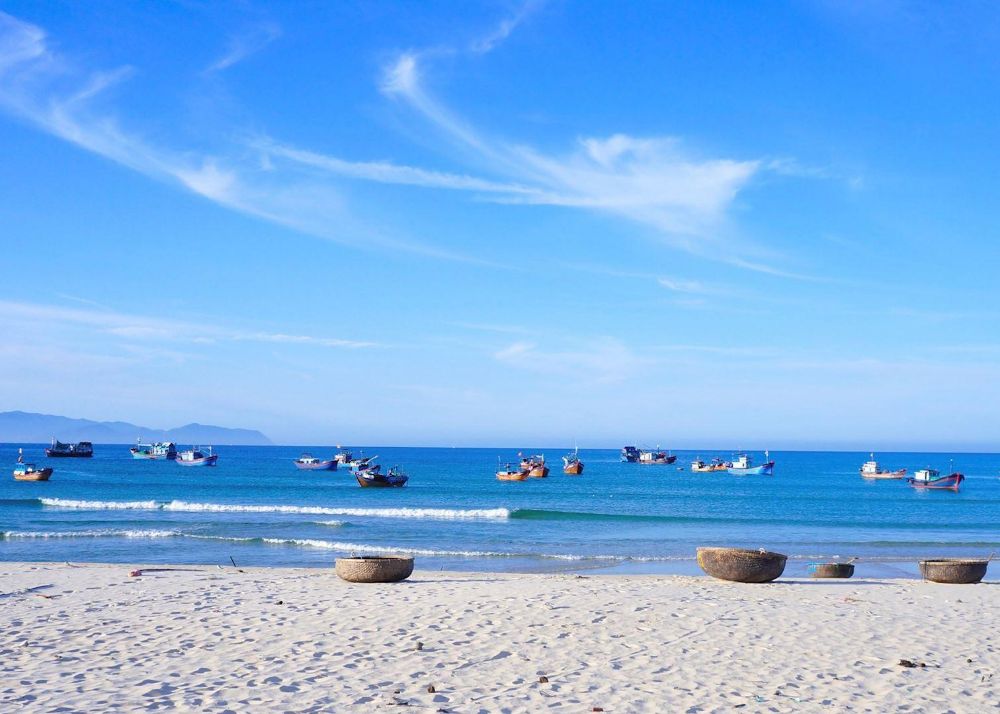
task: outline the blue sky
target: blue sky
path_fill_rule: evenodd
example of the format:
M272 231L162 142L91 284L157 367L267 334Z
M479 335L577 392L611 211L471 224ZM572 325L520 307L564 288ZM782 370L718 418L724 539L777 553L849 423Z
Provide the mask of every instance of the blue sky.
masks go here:
M669 447L995 449L1000 417L996 212L1000 11L991 3L573 3L206 3L186 2L0 2L0 238L8 279L0 287L0 407L167 426L193 421L257 428L281 442L609 446L630 442Z

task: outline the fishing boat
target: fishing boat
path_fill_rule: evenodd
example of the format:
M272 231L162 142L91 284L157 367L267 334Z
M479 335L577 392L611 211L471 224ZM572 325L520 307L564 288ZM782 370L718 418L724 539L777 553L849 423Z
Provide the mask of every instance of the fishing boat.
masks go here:
M373 466L372 462L379 457L376 455L369 457L362 457L355 459L353 459L346 464L351 471L357 472L367 470Z
M337 447L339 450L334 457L334 461L339 464L347 465L354 459L351 451L343 448L338 445Z
M528 477L528 471L522 468L513 468L511 464L507 463L504 468L500 468L498 459L498 468L496 472L496 476L497 480L506 481L525 481Z
M404 473L396 466L390 467L388 474L382 474L380 465L375 464L365 469L354 472L355 476L360 486L365 487L402 487L408 482L408 476Z
M298 470L337 470L338 463L336 459L324 460L314 457L308 453L303 453L300 457L293 462Z
M713 458L708 464L699 458L691 463L691 471L704 473L707 472L714 472L725 471L729 468L731 464L719 458Z
M53 458L59 457L80 458L89 458L93 456L93 447L91 442L87 441L83 441L76 443L63 443L53 438L50 447L45 449L46 456Z
M769 460L769 452L765 451L765 463L758 466L753 465L751 457L744 453L738 454L736 458L727 468L728 473L735 475L773 475L774 461Z
M23 453L23 449L19 448L17 462L13 471L13 479L21 481L48 481L53 472L51 467L39 469L32 463L28 463L24 462Z
M958 491L961 483L965 480L964 475L956 472L945 476L941 476L939 471L931 468L921 469L916 471L913 476L906 479L907 483L915 488Z
M658 448L652 451L642 450L640 451L638 463L643 464L657 464L655 465L671 464L675 462L677 458L676 455L670 455Z
M180 465L193 467L198 466L215 466L219 456L212 453L212 446L207 447L194 447L188 450L179 452L176 457L175 462Z
M50 467L46 467L39 470L34 464L28 463L18 463L13 470L13 476L15 480L22 481L48 481L54 470Z
M636 446L624 446L621 450L620 461L630 463L635 463L639 461L640 451Z
M520 468L527 471L529 477L534 478L543 478L548 476L550 469L546 466L544 455L523 456L520 464Z
M860 475L866 479L898 480L903 478L908 470L904 468L893 471L890 471L882 468L875 459L874 454L870 452L870 460L863 464L860 470Z
M583 473L584 468L584 464L579 458L578 453L578 449L575 449L573 453L563 456L562 459L564 463L563 473L567 475L579 475Z
M143 444L139 439L136 446L129 449L134 459L158 460L174 460L177 458L176 445L172 442L160 442L149 444Z

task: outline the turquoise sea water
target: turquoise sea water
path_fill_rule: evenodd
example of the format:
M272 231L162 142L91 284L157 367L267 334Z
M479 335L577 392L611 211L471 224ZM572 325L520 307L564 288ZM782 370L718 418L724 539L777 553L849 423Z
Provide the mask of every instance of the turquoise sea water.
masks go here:
M99 561L133 563L206 563L280 566L328 566L339 553L414 552L421 568L490 571L694 572L694 549L701 544L764 547L791 555L788 574L805 573L808 562L822 558L859 556L873 575L913 574L918 556L986 555L1000 548L1000 454L877 454L884 467L916 469L929 465L947 473L950 461L968 477L960 492L920 492L899 481L867 482L857 475L867 453L770 452L777 464L774 477L691 473L687 468L694 457L730 456L728 452L680 452L676 466L620 464L617 450L580 450L586 473L577 478L561 474L561 449L542 449L553 472L548 478L509 483L494 480L497 458L515 462L515 450L364 447L365 455L379 454L382 465L402 464L412 479L403 489L361 489L346 468L335 472L301 472L291 462L305 450L322 457L332 455L331 447L220 447L217 468L184 468L167 461L134 461L125 446L97 445L94 459L45 459L42 444L24 448L29 460L56 468L48 483L14 482L8 473L0 481L0 559L27 561ZM0 445L0 462L13 468L18 445Z

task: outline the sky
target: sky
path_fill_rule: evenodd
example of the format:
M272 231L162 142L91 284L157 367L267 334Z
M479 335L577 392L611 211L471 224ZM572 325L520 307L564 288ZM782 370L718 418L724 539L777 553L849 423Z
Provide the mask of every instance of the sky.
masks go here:
M1000 8L990 2L481 2L0 2L0 257L6 278L0 285L0 407L168 428L190 421L256 429L281 443L612 447L627 443L665 447L997 450L1000 427L1000 309L996 155L1000 155Z

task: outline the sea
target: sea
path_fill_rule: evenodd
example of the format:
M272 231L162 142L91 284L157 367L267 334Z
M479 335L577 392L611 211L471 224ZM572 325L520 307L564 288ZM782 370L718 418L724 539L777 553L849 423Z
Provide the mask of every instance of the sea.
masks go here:
M696 573L695 551L699 545L762 548L788 554L787 575L806 575L810 563L858 557L858 572L879 577L918 577L917 560L926 557L986 556L1000 549L1000 454L877 453L887 468L958 470L967 476L960 492L917 490L900 481L865 481L858 474L867 452L769 452L776 465L773 477L690 472L693 458L732 457L729 451L678 451L675 465L622 464L618 449L580 449L584 475L564 476L560 458L566 449L534 449L527 453L544 453L552 472L548 478L505 483L494 479L498 463L517 462L517 449L353 447L354 455L377 456L384 469L397 464L411 477L405 488L362 489L348 470L313 472L296 470L292 461L305 451L329 459L336 449L319 446L217 447L218 465L213 468L184 468L170 461L134 461L125 445L96 445L93 459L47 459L42 445L0 444L0 463L15 464L18 447L24 447L26 460L56 469L49 483L20 482L0 477L0 560L261 566L330 567L338 555L413 553L418 569L479 572Z

